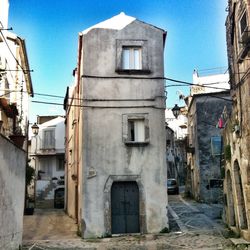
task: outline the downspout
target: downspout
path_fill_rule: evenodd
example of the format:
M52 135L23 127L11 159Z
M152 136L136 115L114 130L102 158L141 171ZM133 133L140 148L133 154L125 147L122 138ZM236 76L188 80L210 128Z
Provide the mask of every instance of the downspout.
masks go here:
M77 148L76 152L77 166L77 191L76 210L77 211L76 218L78 224L79 226L79 199L80 187L79 180L80 180L79 176L80 172L79 159L79 149L80 151L79 142L79 133L80 125L79 127L80 117L80 86L81 74L81 70L82 50L82 40L83 36L80 32L79 36L78 49L77 74L77 79L76 94L77 98L76 99L77 104L76 106L77 112L76 135L76 142Z

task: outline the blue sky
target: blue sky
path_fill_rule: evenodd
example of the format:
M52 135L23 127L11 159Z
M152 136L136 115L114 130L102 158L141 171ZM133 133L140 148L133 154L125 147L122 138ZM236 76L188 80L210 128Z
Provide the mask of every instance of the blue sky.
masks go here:
M131 16L164 29L168 32L165 49L165 76L191 82L193 69L204 69L227 66L226 44L225 37L225 24L227 0L159 0L155 1L141 0L73 0L69 1L63 0L27 0L23 1L17 0L10 0L9 19L9 27L13 27L13 32L25 39L29 58L30 68L35 71L31 74L35 93L44 93L64 96L67 86L72 84L72 70L76 67L78 33L86 28L120 13L122 11ZM34 123L36 115L64 114L63 108L59 106L47 105L31 103L31 114L30 121ZM178 101L177 89L186 94L190 93L188 87L167 88L168 93L167 106L172 107ZM62 102L64 99L55 99L36 96L32 99L50 102Z

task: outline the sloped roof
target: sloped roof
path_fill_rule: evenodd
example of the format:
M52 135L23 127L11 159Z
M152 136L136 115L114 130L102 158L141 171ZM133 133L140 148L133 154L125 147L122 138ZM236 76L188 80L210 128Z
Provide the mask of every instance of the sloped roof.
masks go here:
M92 26L85 30L81 32L83 35L88 33L91 30L96 28L107 29L120 30L124 28L135 20L137 19L135 18L127 15L123 12L121 12L121 13L111 18L97 24Z
M41 124L39 124L39 127L43 129L43 128L57 125L57 124L65 121L65 118L61 116L59 116L55 118Z

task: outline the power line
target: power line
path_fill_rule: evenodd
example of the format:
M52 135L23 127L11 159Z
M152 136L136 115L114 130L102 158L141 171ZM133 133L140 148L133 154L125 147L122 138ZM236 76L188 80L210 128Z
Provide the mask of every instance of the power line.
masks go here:
M24 69L15 56L12 51L3 33L1 29L0 30L0 34L1 34L5 44L6 44L7 47L12 56L16 62L22 70L25 75L27 72L33 72L33 70L30 70ZM18 71L17 69L16 71Z
M204 85L196 84L189 82L181 80L179 80L167 77L144 77L126 76L106 76L88 75L82 75L82 78L102 79L126 79L151 80L166 80L178 83L181 83L192 86L202 86ZM216 89L225 90L229 90L225 88L206 86L207 88ZM214 82L210 83L205 84L207 85L211 85L220 83L222 82Z
M133 105L127 106L106 106L90 105L73 105L75 104L69 106L79 107L83 107L96 108L150 108L161 109L165 109L165 106L164 108L162 107L158 107L154 105L137 105L131 106ZM60 103L51 102L35 101L31 101L34 103L38 103L42 104L53 105L64 106L64 104Z
M19 62L13 53L10 47L9 48L9 44L8 44L6 39L2 31L0 29L0 32L7 47L12 56L16 62L20 67L22 69L23 73L25 73L24 70Z

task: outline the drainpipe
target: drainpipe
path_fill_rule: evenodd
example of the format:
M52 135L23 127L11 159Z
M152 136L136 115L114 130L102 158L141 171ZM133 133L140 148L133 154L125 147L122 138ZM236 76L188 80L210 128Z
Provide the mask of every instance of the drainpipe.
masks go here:
M76 108L77 112L76 111L77 116L76 131L76 142L77 148L76 152L77 166L77 185L76 212L77 210L76 217L77 222L79 225L79 191L80 187L79 180L80 180L79 176L80 172L79 159L79 133L80 125L79 127L80 117L80 90L81 82L80 84L81 76L81 70L82 50L82 45L83 35L81 34L79 34L78 48L78 52L77 71L77 81L76 94L77 98L76 100L77 104Z

